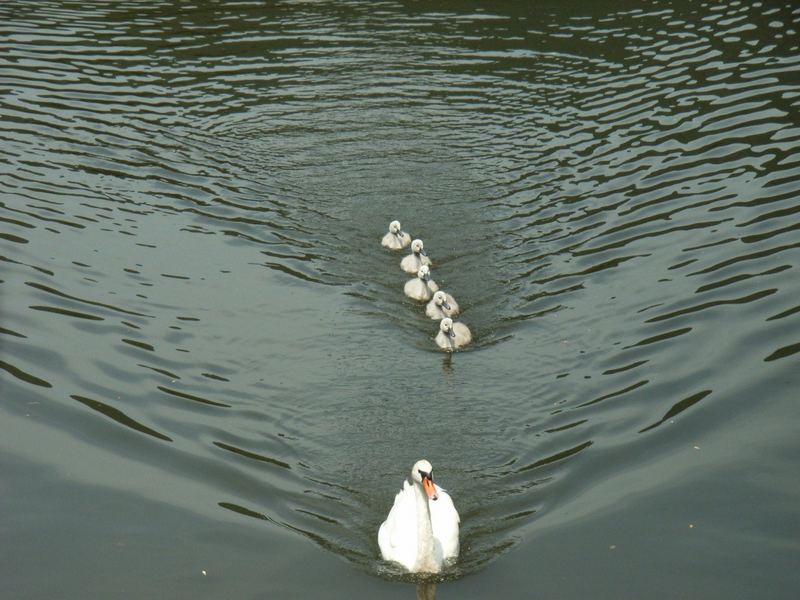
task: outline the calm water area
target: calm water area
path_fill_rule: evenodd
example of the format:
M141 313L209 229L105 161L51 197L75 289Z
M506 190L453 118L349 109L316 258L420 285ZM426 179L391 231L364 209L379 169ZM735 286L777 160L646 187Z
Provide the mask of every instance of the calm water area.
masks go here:
M412 1L3 1L0 16L0 598L267 598L796 599L800 585L800 11L795 2L591 1L494 2ZM424 583L381 559L376 534L414 460L427 458L461 514L461 554L456 564ZM475 342L448 356L433 343L439 325L402 292L401 255L379 247L392 218L426 243L434 279L458 300Z

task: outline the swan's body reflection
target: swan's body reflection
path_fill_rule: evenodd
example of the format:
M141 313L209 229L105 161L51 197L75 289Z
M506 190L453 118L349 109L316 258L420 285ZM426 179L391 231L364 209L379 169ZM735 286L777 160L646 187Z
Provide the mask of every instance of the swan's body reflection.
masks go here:
M420 582L417 586L416 590L417 600L435 600L436 594L436 584L433 582Z

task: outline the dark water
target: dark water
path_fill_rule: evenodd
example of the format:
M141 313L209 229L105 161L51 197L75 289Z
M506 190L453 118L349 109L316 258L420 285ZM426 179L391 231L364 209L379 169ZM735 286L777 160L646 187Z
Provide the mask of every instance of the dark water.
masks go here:
M462 555L437 583L438 598L794 598L800 586L800 446L797 433L800 366L800 11L790 3L605 2L513 4L437 2L228 2L11 2L0 3L0 236L2 323L0 426L0 589L6 598L225 597L417 597L410 580L380 560L375 533L413 460L428 457L462 514ZM435 350L436 324L403 295L399 256L381 251L378 241L394 217L427 243L435 279L459 300L476 342L469 350L447 358Z

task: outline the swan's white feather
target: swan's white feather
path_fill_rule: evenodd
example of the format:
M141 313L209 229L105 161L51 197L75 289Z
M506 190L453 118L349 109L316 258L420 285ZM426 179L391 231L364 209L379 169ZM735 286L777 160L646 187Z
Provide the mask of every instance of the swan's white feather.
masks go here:
M405 256L401 261L401 269L410 274L416 274L418 271L420 266L425 265L432 265L431 261L426 255L418 255L413 253Z
M446 309L442 306L440 306L435 303L435 299L431 299L426 306L426 315L432 319L439 320L445 317L453 317L459 314L460 308L454 298L450 294L445 292L446 300L450 308ZM434 293L439 290L438 289L433 291Z
M403 488L395 497L394 503L386 519L379 529L379 544L382 556L385 560L397 562L409 571L413 571L417 561L416 503L413 487L409 482L405 480Z
M418 556L417 507L416 493L412 483L406 480L401 491L395 497L394 503L386 519L379 528L378 541L382 556L385 560L400 563L407 571L416 572L422 557ZM445 561L457 558L459 550L459 525L460 519L450 496L435 483L438 500L427 500L431 516L431 524L434 540L434 562L439 570Z
M430 299L434 292L438 290L438 286L432 280L426 281L416 277L407 281L404 286L404 291L405 295L415 300L422 301L426 301Z
M433 533L441 549L443 561L447 561L456 558L459 552L459 530L460 518L451 498L445 490L436 485L438 500L429 502Z
M468 344L472 341L471 333L468 327L462 323L455 321L452 325L452 330L456 336L451 337L440 330L435 339L438 346L445 351L452 351Z
M401 232L398 234L391 232L387 232L382 239L382 246L394 250L398 250L407 247L411 242L411 236L405 232Z

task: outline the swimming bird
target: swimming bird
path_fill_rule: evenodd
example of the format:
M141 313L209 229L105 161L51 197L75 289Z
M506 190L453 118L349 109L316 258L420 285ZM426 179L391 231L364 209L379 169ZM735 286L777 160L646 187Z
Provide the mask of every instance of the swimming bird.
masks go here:
M454 322L450 317L444 317L440 323L440 330L435 339L436 343L441 349L451 352L470 343L472 339L471 333L467 326L459 322Z
M411 254L404 257L401 261L401 267L406 273L416 274L422 265L431 265L431 262L424 250L424 246L422 240L416 239L411 242Z
M389 224L389 232L384 235L381 242L382 246L394 250L399 250L409 245L411 241L411 235L402 231L401 225L399 221L395 220Z
M404 291L405 295L413 299L421 301L426 301L430 300L433 294L438 291L439 287L434 281L430 279L430 268L426 265L422 265L417 272L417 277L411 279L406 282L404 286Z
M402 489L396 496L392 507L385 521L381 525L377 535L382 558L398 563L412 573L438 573L446 562L457 558L459 550L459 528L460 518L449 495L433 481L431 464L425 459L416 462L412 467L410 480L405 480Z
M449 294L441 290L434 292L432 299L426 306L426 315L433 319L439 320L448 317L456 316L460 312L460 308L454 298Z

